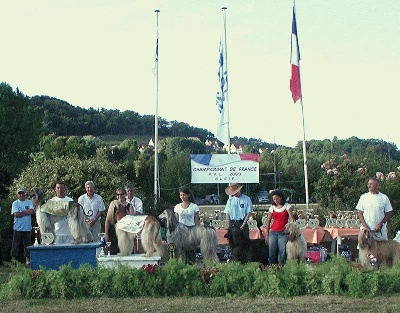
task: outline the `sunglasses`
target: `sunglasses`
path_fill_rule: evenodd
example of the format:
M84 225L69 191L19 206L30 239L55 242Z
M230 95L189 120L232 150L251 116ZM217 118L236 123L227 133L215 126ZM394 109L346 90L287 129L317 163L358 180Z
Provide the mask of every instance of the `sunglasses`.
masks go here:
M17 193L19 194L24 194L26 193L21 191L19 192Z

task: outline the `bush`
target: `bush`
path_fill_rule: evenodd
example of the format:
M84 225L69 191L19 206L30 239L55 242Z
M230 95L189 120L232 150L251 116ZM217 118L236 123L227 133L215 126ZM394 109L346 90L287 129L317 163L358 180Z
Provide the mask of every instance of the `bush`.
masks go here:
M263 267L256 263L251 263L244 265L236 262L216 264L206 264L200 269L195 265L187 265L179 260L170 260L165 266L137 269L121 266L113 269L92 267L88 265L84 265L77 269L67 266L62 266L59 271L42 269L33 271L20 265L15 266L15 271L6 282L0 288L0 298L4 299L27 298L57 298L64 299L97 297L130 298L152 296L201 296L218 297L223 296L236 297L240 296L253 297L261 296L286 297L313 295L338 295L362 298L366 297L395 294L400 292L400 266L378 271L363 272L339 256L331 260L320 264L298 264L294 262L288 262L284 267L278 266L271 266Z

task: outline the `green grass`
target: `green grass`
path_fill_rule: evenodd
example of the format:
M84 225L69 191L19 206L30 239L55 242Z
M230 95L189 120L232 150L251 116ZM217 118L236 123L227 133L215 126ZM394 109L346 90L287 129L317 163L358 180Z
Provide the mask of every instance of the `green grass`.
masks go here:
M378 297L370 299L357 299L334 296L314 296L287 298L263 297L253 299L240 297L236 298L221 297L217 298L191 297L179 297L151 298L147 297L130 299L122 298L106 298L86 299L56 300L52 299L3 301L0 302L2 313L29 312L51 313L56 312L72 312L91 313L100 312L109 313L116 312L120 313L127 312L156 312L173 313L178 312L182 313L187 312L193 313L208 312L245 312L254 313L277 312L297 312L318 313L322 311L327 312L397 312L399 307L400 295L386 297Z

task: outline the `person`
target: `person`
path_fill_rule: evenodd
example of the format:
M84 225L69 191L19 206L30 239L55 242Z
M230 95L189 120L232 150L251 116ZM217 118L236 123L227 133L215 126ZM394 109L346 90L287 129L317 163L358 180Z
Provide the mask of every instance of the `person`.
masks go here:
M199 210L200 212L198 205L194 203L194 198L192 193L190 189L186 187L179 188L179 194L181 201L181 203L175 205L174 212L179 222L187 226L191 226L200 225Z
M269 209L265 227L266 229L264 236L269 248L269 264L285 264L287 256L286 251L287 236L284 232L286 224L294 221L294 218L292 208L290 204L286 202L286 198L282 190L277 189L277 190L272 191L271 195L272 199L272 203Z
M126 194L126 202L130 204L132 206L133 210L133 215L143 214L143 205L142 200L134 195L134 185L132 184L127 184L125 188Z
M194 199L192 191L188 187L183 187L179 189L179 194L181 201L181 203L176 204L174 208L174 212L179 222L189 227L192 227L196 225L200 225L199 209L198 205L194 203ZM186 250L186 263L191 263L195 262L197 253L199 253L201 249L196 249L192 250Z
M134 215L134 210L131 204L126 201L126 193L124 188L119 188L115 190L117 199L110 202L107 212L105 223L105 231L104 240L107 242L111 242L110 251L111 254L117 254L119 250L118 243L115 231L115 225L117 222L115 214L116 209L120 204L125 208L126 214L130 215Z
M225 193L230 196L226 204L225 208L224 213L226 213L226 220L229 228L237 227L244 231L246 236L249 237L249 228L247 222L251 215L253 211L253 207L251 199L247 196L241 193L241 190L243 186L237 183L235 183L225 188Z
M70 243L74 240L69 228L67 216L64 217L64 218L59 221L55 223L55 235L54 244L57 244ZM65 191L66 191L65 184L61 181L57 181L54 186L54 189L56 194L57 195L50 199L50 200L54 201L67 202L72 201L74 200L70 197L66 196Z
M388 197L384 194L379 191L379 180L375 178L370 178L368 181L368 192L361 195L359 199L358 203L356 207L358 218L359 218L363 228L371 230L374 238L381 241L384 240L388 240L387 223L392 213L393 209L390 202Z
M32 214L35 214L34 206L32 201L26 198L25 188L18 188L17 193L18 199L13 202L12 205L11 214L14 218L13 229L13 233L11 253L12 261L15 262L18 257L20 246L22 244L24 249L24 253L26 264L28 265L30 260L29 255L27 250L27 246L31 244L32 218Z
M105 210L105 207L103 199L99 194L95 193L95 186L93 181L85 181L85 189L86 193L82 195L78 198L78 202L83 208L86 216L86 221L93 236L95 242L100 239L98 234L101 233L101 216Z

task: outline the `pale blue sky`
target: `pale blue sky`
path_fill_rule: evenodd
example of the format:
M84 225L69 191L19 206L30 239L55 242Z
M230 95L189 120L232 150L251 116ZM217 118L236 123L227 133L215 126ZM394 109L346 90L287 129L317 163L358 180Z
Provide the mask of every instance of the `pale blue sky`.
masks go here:
M0 79L29 96L46 95L64 100L75 106L137 111L140 114L154 114L156 87L153 73L156 32L156 9L160 9L159 20L160 41L159 54L159 115L168 120L178 120L216 133L217 114L215 96L217 90L218 50L222 24L221 7L227 6L228 59L231 136L253 137L293 147L302 138L301 111L299 106L293 104L289 89L290 65L290 38L292 14L292 1L274 0L221 1L217 0L188 1L180 0L156 1L56 0L18 1L0 4ZM400 145L399 119L400 115L399 90L400 58L400 1L396 0L346 0L296 0L298 34L301 53L301 75L307 140L356 137L382 139Z

